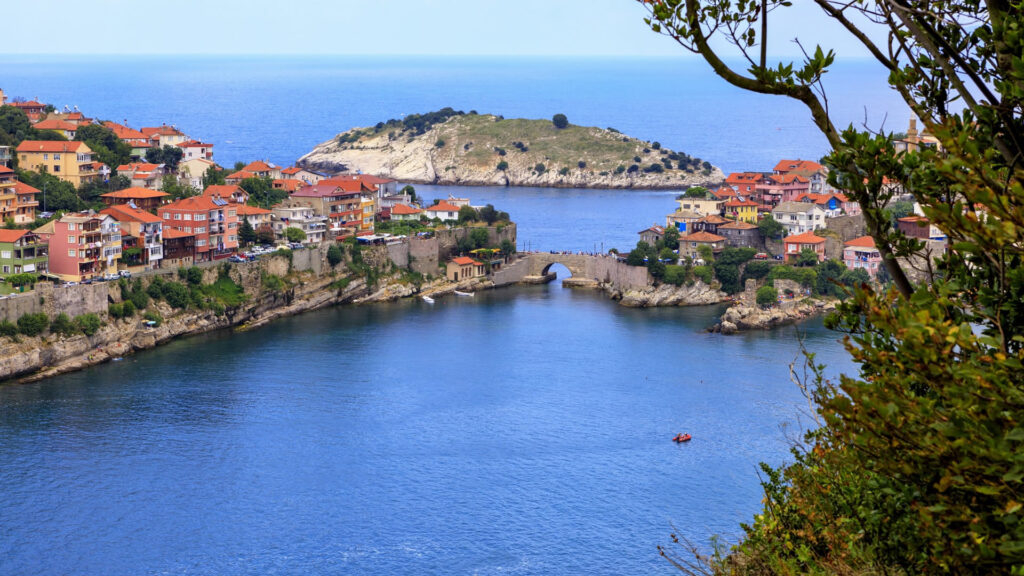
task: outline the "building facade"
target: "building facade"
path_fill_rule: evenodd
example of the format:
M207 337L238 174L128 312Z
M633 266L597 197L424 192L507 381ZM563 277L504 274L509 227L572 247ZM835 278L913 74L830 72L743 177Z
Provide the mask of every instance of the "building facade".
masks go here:
M76 187L98 180L99 175L93 162L92 150L83 142L65 141L31 141L25 140L15 149L19 159L19 165L22 169L53 174L62 180L69 182Z

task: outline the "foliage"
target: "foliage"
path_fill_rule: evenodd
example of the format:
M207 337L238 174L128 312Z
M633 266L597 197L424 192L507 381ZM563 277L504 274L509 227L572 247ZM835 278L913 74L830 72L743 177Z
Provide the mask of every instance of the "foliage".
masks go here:
M697 247L697 251L700 258L707 264L713 263L715 259L713 249L709 246L705 244L702 244Z
M713 278L713 272L711 267L706 265L694 266L692 269L692 273L694 277L700 280L707 285L711 285Z
M163 299L171 306L178 309L186 308L189 303L189 290L183 285L176 282L166 282L161 285Z
M758 306L769 306L775 304L777 301L777 291L774 287L765 285L757 289L755 298Z
M434 145L437 148L443 148L446 144L445 140L441 139L437 139Z
M712 264L715 276L721 285L721 289L728 294L734 294L743 290L740 281L739 265L720 259Z
M678 250L679 246L679 239L680 235L678 229L674 226L667 226L662 239L663 246L672 250Z
M489 241L489 233L487 229L483 228L473 228L469 234L469 238L472 249L486 248Z
M255 230L247 217L240 217L241 222L238 229L238 239L243 247L253 244L257 238L257 234Z
M659 260L667 260L675 264L678 260L678 255L670 248L666 246L661 249L659 253Z
M163 317L157 312L153 310L149 310L151 311L146 311L143 315L144 320L154 322L154 326L160 326L163 321Z
M131 162L132 147L118 138L112 130L100 124L90 124L78 127L74 140L83 142L93 151L94 159L114 169L121 165Z
M17 322L19 333L30 337L42 334L49 327L49 320L46 313L35 313L25 314L20 317Z
M152 148L146 151L145 158L147 162L157 164L163 164L168 172L175 172L183 156L183 149L177 146L166 145L159 148Z
M552 118L552 123L556 129L564 129L568 127L569 123L567 118L565 114L557 113Z
M786 235L786 229L782 224L775 220L771 214L766 214L757 224L758 228L760 232L765 238L780 239Z
M238 185L249 194L248 204L266 209L270 209L274 205L287 198L289 194L287 191L273 188L272 179L268 178L260 178L255 177L243 179Z
M262 284L265 289L272 292L279 292L283 291L286 285L283 279L279 276L272 274L265 274L262 279Z
M769 283L777 279L785 279L797 282L806 288L813 288L816 286L817 272L812 268L798 268L787 265L773 266L768 276Z
M479 215L477 212L477 210L470 206L466 205L460 207L458 214L458 222L461 223L473 222L479 220Z
M60 313L50 322L49 329L51 333L59 334L63 336L69 336L79 332L68 315L64 312Z
M680 286L691 280L691 272L688 267L680 265L667 265L665 268L665 272L662 280L666 283Z
M501 242L500 248L503 254L508 255L515 254L517 250L515 245L510 239L506 239Z
M74 317L74 324L77 330L81 332L87 336L91 336L95 334L103 324L101 318L97 315L93 313L88 313Z
M507 161L501 160L503 161L499 161L495 168L499 171L503 171L507 170L509 165Z
M492 204L486 204L479 212L480 218L489 225L492 225L499 220L508 220L507 216L503 218L501 213L496 210Z
M546 166L542 163L537 163L534 168L534 171L538 174L543 174L546 170Z
M340 247L336 244L331 244L328 249L326 255L327 260L329 264L333 267L337 265L342 262L344 256Z
M219 168L215 165L211 165L204 173L201 180L202 187L205 191L207 187L215 185L222 185L226 184L226 171Z
M275 244L276 236L272 228L268 225L262 225L256 229L256 242L263 245L270 245Z
M49 211L80 211L88 208L87 202L83 201L74 187L71 183L61 180L52 174L18 170L17 175L19 180L44 192L38 195L39 205Z
M911 202L901 200L890 203L885 209L893 226L895 226L897 219L913 215L913 203Z
M39 280L39 276L34 273L19 273L17 274L13 274L6 277L6 282L15 287L29 285L33 285Z
M797 256L796 261L796 265L800 267L815 267L819 262L819 256L812 248L804 247Z
M284 235L286 239L290 242L301 242L306 240L307 236L305 232L301 228L293 227L288 227L284 229Z
M21 141L35 139L37 131L35 130L25 112L18 108L8 105L0 106L0 145L5 146L16 147Z
M647 266L648 271L655 280L660 281L664 276L666 272L666 265L657 258L648 259Z
M738 266L751 260L757 252L755 249L747 247L727 247L720 252L717 258L717 261L725 264Z
M766 277L770 272L774 265L767 261L759 260L757 261L748 261L744 267L743 280L744 283L747 279L760 279Z
M0 336L5 336L11 338L16 338L18 333L18 329L17 325L5 319L0 321Z
M179 278L186 281L191 285L198 285L202 283L203 274L202 269L196 266L192 266L187 268L179 268L178 273Z

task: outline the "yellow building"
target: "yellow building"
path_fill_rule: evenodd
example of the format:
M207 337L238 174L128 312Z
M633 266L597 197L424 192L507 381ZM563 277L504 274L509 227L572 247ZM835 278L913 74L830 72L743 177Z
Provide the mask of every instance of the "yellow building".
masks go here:
M692 198L684 196L676 199L679 206L678 212L695 212L702 216L721 213L724 201L717 198Z
M64 141L23 141L16 149L21 169L50 173L65 181L72 183L75 187L79 187L83 184L99 179L99 174L93 162L92 151L84 142Z
M758 203L748 200L744 201L740 200L730 200L724 204L726 216L732 217L739 221L750 223L756 223L758 219Z
M374 228L374 219L377 204L375 195L364 195L361 196L361 201L360 206L362 210L362 222L360 226L360 232L373 232Z

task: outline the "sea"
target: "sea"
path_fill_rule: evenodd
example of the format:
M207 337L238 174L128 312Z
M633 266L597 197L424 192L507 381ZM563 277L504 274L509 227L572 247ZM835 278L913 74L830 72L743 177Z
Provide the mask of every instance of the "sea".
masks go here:
M828 377L857 373L838 336L816 319L771 331L725 336L706 332L723 310L720 306L640 310L623 308L598 293L567 290L558 283L511 288L460 298L332 308L278 321L249 333L219 332L188 338L111 363L32 384L0 386L0 574L675 574L656 549L679 533L707 551L714 537L734 543L760 506L758 462L781 465L814 417L790 370L801 375L804 349L827 366ZM15 56L0 58L0 86L8 95L33 98L135 126L168 123L215 145L215 159L223 165L262 158L285 166L344 129L448 106L514 117L545 117L564 112L572 123L610 127L710 161L724 170L770 170L780 158L819 159L827 146L799 105L782 98L752 95L730 88L698 62L684 59ZM421 197L465 196L509 212L517 222L521 249L586 251L630 248L642 228L664 220L677 192L416 186ZM909 115L869 61L842 61L827 79L830 109L839 123L901 131ZM679 446L670 440L678 432L692 433L693 441Z

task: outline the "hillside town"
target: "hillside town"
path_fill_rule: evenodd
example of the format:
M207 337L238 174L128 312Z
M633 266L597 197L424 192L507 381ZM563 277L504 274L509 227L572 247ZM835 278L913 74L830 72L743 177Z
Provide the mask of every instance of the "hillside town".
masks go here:
M279 248L298 249L323 242L351 239L368 244L399 242L409 234L429 234L431 229L480 220L490 224L510 217L490 206L471 206L469 198L446 198L422 205L411 185L397 191L395 180L359 173L329 174L299 166L281 167L262 159L225 169L214 162L214 144L194 139L172 125L133 128L125 124L89 118L76 109L59 110L36 100L10 99L0 89L0 105L5 111L0 126L7 133L28 136L0 148L0 217L5 225L0 234L0 293L8 293L44 277L66 284L114 279L145 271L184 267L221 260L242 261ZM108 165L100 160L119 156L123 163ZM70 193L60 194L59 188L71 185Z

